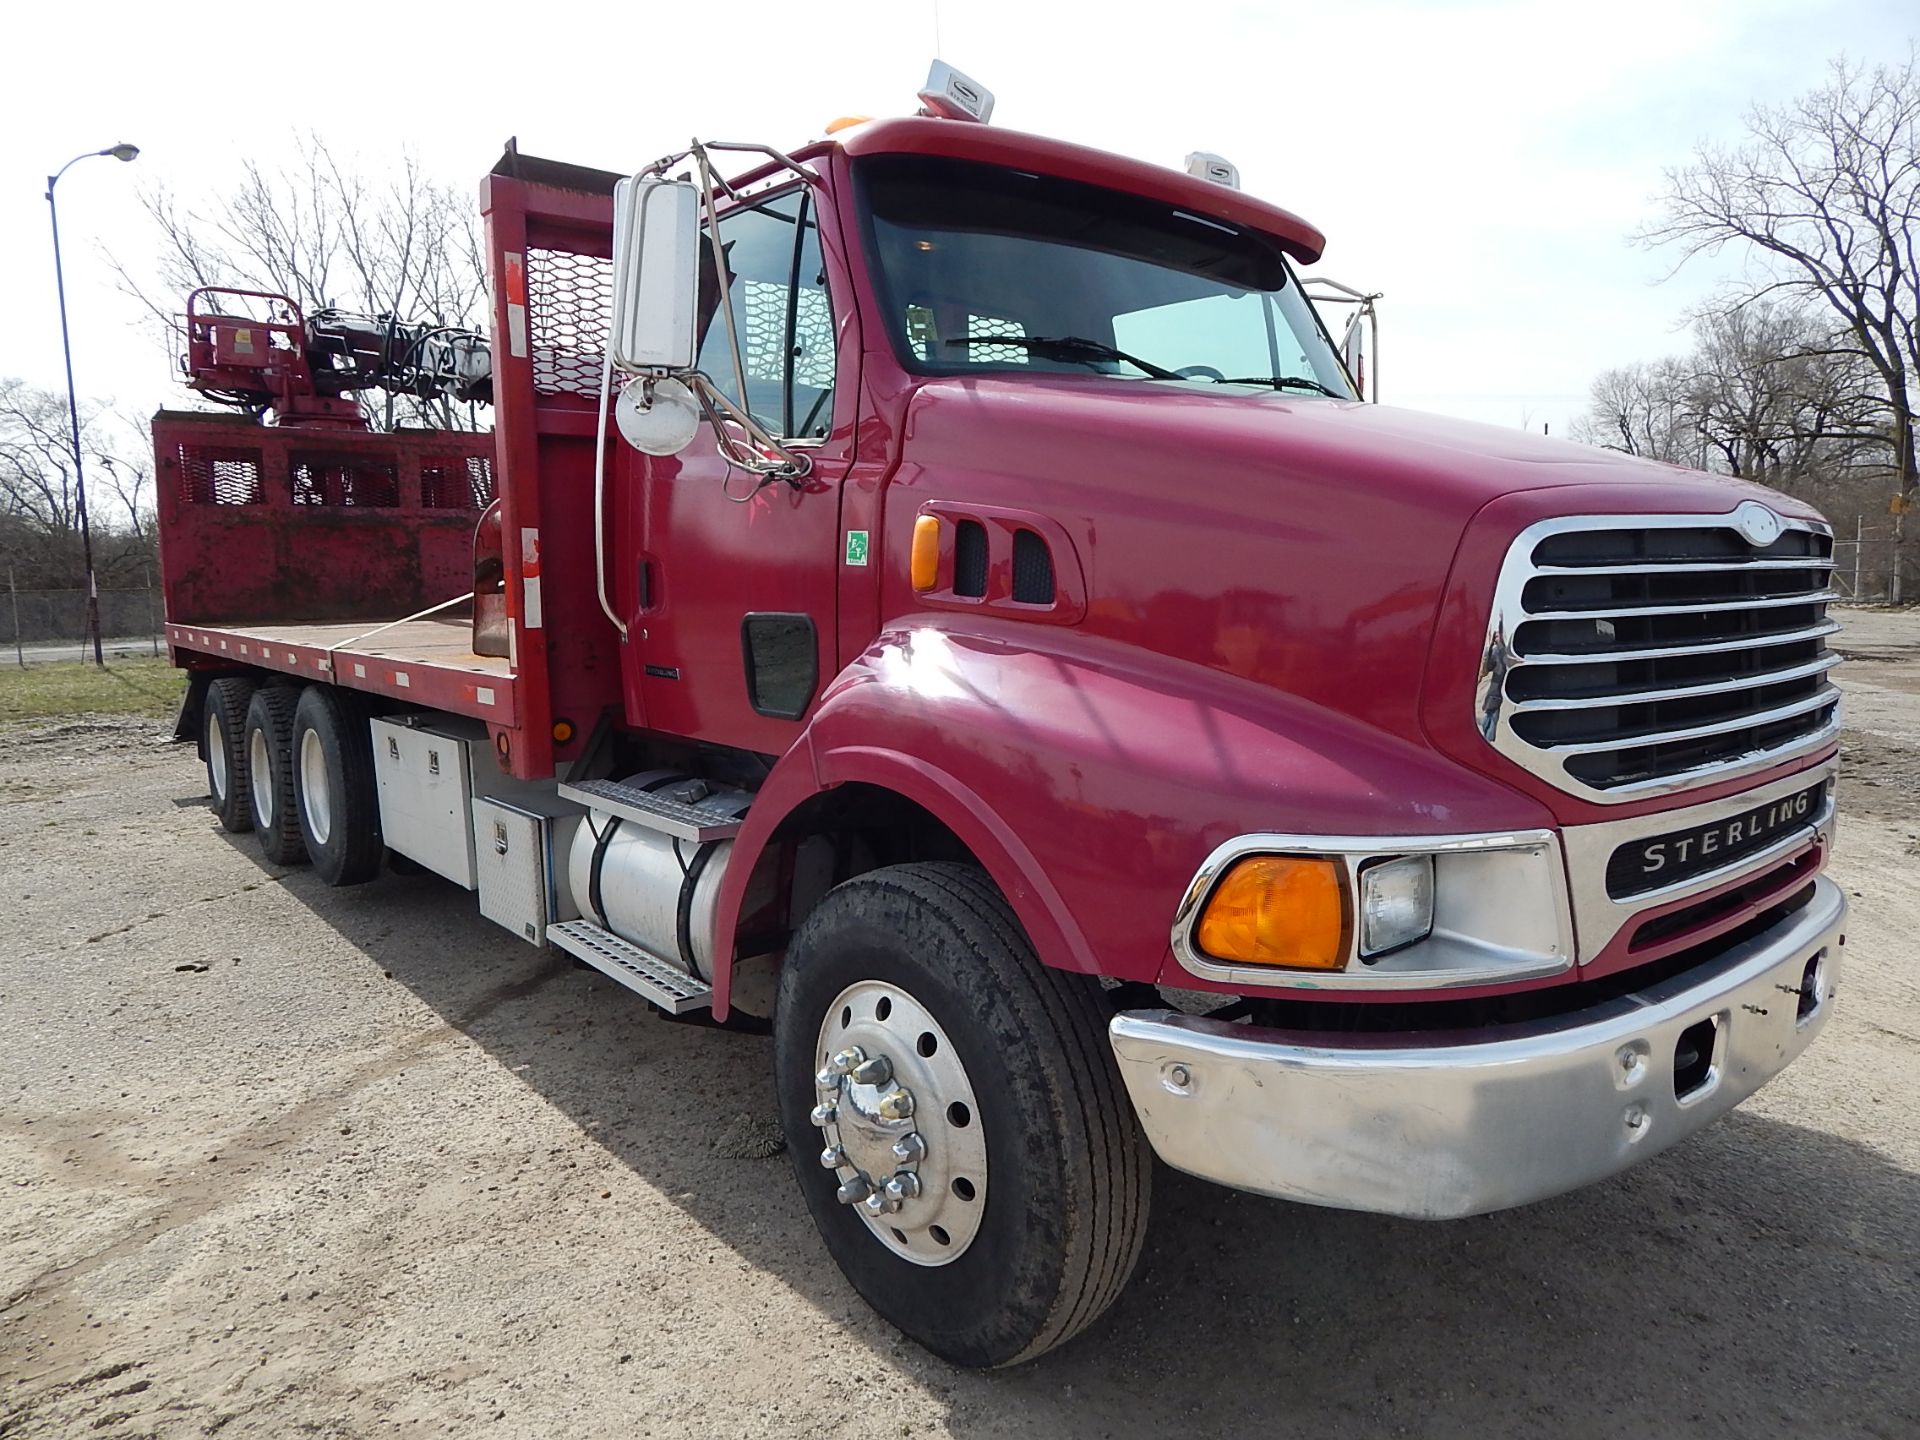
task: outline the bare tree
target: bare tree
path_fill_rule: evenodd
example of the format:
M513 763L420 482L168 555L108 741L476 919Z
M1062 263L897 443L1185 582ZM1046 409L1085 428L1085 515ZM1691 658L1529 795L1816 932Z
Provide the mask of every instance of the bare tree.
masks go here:
M1691 163L1668 172L1663 218L1642 233L1648 243L1677 245L1684 260L1735 245L1759 263L1724 296L1723 310L1735 311L1771 295L1823 305L1839 318L1840 349L1861 360L1876 378L1899 526L1920 482L1916 453L1916 412L1920 405L1920 263L1914 231L1920 216L1920 49L1902 65L1868 68L1837 60L1826 84L1780 107L1756 107L1746 118L1746 142L1734 147L1704 145ZM1901 564L1896 562L1892 597L1902 599Z
M161 240L156 274L143 280L121 256L114 259L123 285L171 333L187 292L210 285L285 294L310 315L326 307L462 329L484 328L487 315L485 249L472 196L426 177L414 155L403 155L398 171L382 182L371 181L315 136L301 141L296 163L277 169L243 161L235 185L222 196L191 204L161 188L142 196ZM462 414L450 400L374 391L369 411L389 429L399 420L457 428Z
M1863 465L1884 464L1887 454L1887 410L1876 374L1862 356L1817 315L1762 301L1745 307L1703 314L1696 319L1697 347L1684 363L1687 374L1685 404L1688 420L1727 473L1785 489L1828 486Z
M65 396L13 378L0 378L0 555L31 587L64 588L83 583L77 497ZM95 406L83 407L81 437L92 488L96 571L106 583L139 573L139 566L152 560L153 522L149 503L151 468L131 430ZM119 499L126 521L97 505L101 490Z
M1639 457L1677 464L1701 463L1701 443L1688 411L1688 375L1683 363L1672 358L1649 363L1639 363L1605 371L1592 383L1588 412L1573 423L1572 438Z

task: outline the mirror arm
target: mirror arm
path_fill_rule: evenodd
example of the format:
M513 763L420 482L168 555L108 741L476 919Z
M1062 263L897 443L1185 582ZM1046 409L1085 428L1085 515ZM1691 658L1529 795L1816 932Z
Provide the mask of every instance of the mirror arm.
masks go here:
M692 152L700 173L702 203L707 220L712 261L716 280L717 307L724 322L731 362L738 393L744 402L747 392L743 360L735 325L725 256L717 226L717 212L714 199L713 174L705 149L696 142Z
M616 611L608 594L605 552L605 472L608 443L608 417L613 371L610 343L603 359L603 373L599 399L598 422L595 439L595 461L593 495L594 517L594 553L596 593L601 609L617 630L624 645L629 635L627 624Z
M719 151L765 155L772 163L739 178L739 183L749 183L763 172L780 166L791 171L803 181L814 186L824 186L823 178L809 166L776 149L763 144L744 142L695 141L689 149L675 152L656 161L641 171L641 175L659 175L682 160L693 158L698 151ZM716 176L717 181L730 198L740 198L733 182Z
M773 436L744 409L736 405L703 373L693 370L677 377L689 386L715 433L717 451L728 463L772 479L784 480L796 488L812 468L811 456L791 449ZM745 451L727 427L730 422L745 431L749 440L780 457L778 463Z

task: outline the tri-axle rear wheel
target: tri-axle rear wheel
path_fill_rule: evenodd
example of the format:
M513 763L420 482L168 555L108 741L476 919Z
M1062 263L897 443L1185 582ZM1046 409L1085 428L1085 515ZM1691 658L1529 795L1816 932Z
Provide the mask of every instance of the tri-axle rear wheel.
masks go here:
M1115 1070L1097 982L1041 966L1003 897L979 870L955 864L911 864L869 872L834 889L797 933L783 969L774 1026L778 1095L795 1173L826 1246L856 1289L888 1320L942 1358L968 1366L1002 1366L1035 1357L1085 1329L1118 1297L1136 1263L1147 1219L1150 1158Z
M203 704L204 744L208 785L213 808L225 829L236 834L253 828L247 754L244 734L247 711L256 684L250 677L227 676L213 681L207 688Z
M255 691L248 709L245 730L254 829L267 861L281 866L305 863L308 854L302 834L293 772L292 735L300 688L289 684L268 684Z
M303 843L318 875L331 886L359 884L377 875L385 851L381 833L376 779L368 724L355 703L329 686L311 685L302 692L294 711L290 745L293 791Z

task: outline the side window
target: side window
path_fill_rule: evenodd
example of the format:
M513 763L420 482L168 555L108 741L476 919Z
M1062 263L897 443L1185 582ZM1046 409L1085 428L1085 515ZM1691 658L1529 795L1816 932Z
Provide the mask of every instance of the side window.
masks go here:
M719 315L711 265L703 268L701 313L706 326L697 363L717 387L773 434L790 438L819 438L830 429L834 372L833 322L811 196L796 189L726 215L718 221L734 327L739 343L747 393L740 396L724 319Z

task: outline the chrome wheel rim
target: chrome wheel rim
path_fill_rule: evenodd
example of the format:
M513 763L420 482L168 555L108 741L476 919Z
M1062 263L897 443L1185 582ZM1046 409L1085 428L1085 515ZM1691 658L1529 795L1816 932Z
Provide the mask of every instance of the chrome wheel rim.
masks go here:
M304 819L309 833L316 844L325 845L330 835L331 823L330 783L323 749L317 731L307 730L302 734L300 749L301 804Z
M216 801L224 803L227 797L229 785L229 772L228 759L217 712L209 705L206 726L206 751L208 759L210 786Z
M256 778L250 795L256 827L263 829L271 828L274 818L274 802L270 755L265 731L256 729L249 738L248 757L250 774Z
M898 984L864 980L846 988L828 1009L817 1036L814 1123L823 1133L820 1164L836 1178L838 1200L854 1208L875 1238L899 1257L923 1266L948 1265L965 1253L980 1231L987 1201L987 1144L977 1098L966 1068L945 1030L926 1008Z

